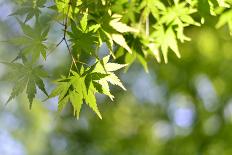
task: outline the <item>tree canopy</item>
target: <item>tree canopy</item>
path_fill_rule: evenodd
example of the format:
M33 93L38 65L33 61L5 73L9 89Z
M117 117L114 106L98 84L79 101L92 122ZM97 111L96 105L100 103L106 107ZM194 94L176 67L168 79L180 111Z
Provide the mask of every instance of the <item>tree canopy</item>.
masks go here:
M188 0L184 1L178 0L171 1L149 0L100 0L94 1L72 0L23 0L19 1L14 1L15 5L15 9L10 15L17 19L18 24L20 27L21 33L6 38L6 42L12 46L16 46L19 52L15 52L17 56L12 62L1 62L9 67L9 72L4 78L14 83L11 94L7 102L9 102L21 93L26 89L27 95L31 108L38 89L42 90L48 99L59 95L58 106L60 112L68 102L72 103L74 113L78 118L83 102L87 104L101 119L102 117L98 108L95 96L96 93L104 94L112 100L114 97L110 91L109 83L120 87L125 90L127 90L114 72L122 68L128 69L137 59L144 68L146 72L149 72L147 65L150 57L154 57L158 63L168 63L168 52L174 52L179 59L181 56L178 44L192 39L184 34L187 27L201 26L209 23L212 18L216 21L214 24L216 28L220 28L225 25L229 26L227 32L232 32L232 19L231 0ZM70 58L69 63L70 67L66 69L65 73L56 79L50 78L49 73L43 69L43 66L49 56L63 44L67 47L62 52L67 52ZM56 87L50 94L46 90L46 86L43 81L45 77L50 80L55 80ZM50 38L54 33L54 27L59 25L59 30L63 34L52 39ZM100 47L106 47L108 52L101 54ZM54 40L58 40L57 44Z

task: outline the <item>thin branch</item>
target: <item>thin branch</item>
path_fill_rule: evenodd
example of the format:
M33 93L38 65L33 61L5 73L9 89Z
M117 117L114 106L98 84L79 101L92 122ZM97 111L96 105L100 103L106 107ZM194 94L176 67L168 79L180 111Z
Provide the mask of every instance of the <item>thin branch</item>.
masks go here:
M47 57L53 52L54 52L57 47L63 42L63 37L62 40L49 50L49 53L48 51Z
M73 65L73 61L72 61L69 71L68 78L70 76Z
M69 53L72 59L72 61L74 64L76 68L78 68L76 62L75 58L74 57L71 52L70 48L67 42L66 38L65 37L64 40L65 43Z
M68 15L70 10L71 4L71 0L69 0L67 13L65 18L64 21L64 34L63 38L65 41L66 37L67 29L68 19Z
M56 49L64 40L64 38L62 38L62 40L56 45Z
M78 63L88 66L89 65L85 63L77 60L75 58L72 54L70 47L66 38L67 31L68 25L68 16L70 11L71 5L71 0L70 0L68 4L68 9L63 21L63 23L59 23L64 26L64 30L63 37L57 45L53 48L49 54L53 52L53 50L54 50L63 42L64 42L67 48L72 60L72 64L70 69L72 68L73 64L75 65L76 69L78 69L77 64Z
M69 2L69 4L66 16L65 17L63 23L60 24L64 26L64 30L63 37L60 41L52 50L52 51L54 50L64 41L68 50L69 53L72 59L72 64L73 62L75 66L78 70L77 66L76 61L74 57L71 52L71 50L69 46L66 38L67 29L68 25L67 27L68 21L68 15L70 10L71 4L71 0ZM52 53L51 51L49 54Z

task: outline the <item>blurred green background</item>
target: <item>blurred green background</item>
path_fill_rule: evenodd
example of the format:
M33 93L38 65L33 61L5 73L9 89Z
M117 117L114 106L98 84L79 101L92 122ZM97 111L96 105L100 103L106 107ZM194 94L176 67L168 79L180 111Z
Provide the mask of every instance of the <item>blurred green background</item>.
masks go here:
M27 100L25 94L20 96L6 106L4 104L9 96L11 89L10 84L2 81L0 83L0 155L232 155L232 149L232 64L232 39L226 27L216 31L214 27L216 19L212 18L201 27L189 27L185 32L193 41L182 44L179 43L182 58L178 59L173 53L169 53L169 64L159 64L152 60L149 61L149 74L145 73L144 69L140 65L135 63L126 73L119 73L128 91L122 91L116 87L112 87L113 93L116 97L114 103L104 96L98 95L98 103L104 120L101 120L88 108L85 105L81 112L81 116L79 120L73 117L71 106L66 107L61 114L56 112L57 104L56 98L43 102L36 100L31 111L29 109ZM0 40L4 41L17 34L19 29L15 22L15 18L8 16L12 11L11 3L1 0L0 3ZM59 77L68 68L69 60L66 52L62 52L66 47L60 46L48 59L45 63L45 67L50 72L52 77ZM10 61L16 57L19 49L1 41L0 52L0 60ZM57 24L51 36L55 44L62 32ZM7 70L4 65L0 65L0 77L2 77ZM53 89L52 81L46 81L48 90ZM42 100L45 98L40 91L37 97Z

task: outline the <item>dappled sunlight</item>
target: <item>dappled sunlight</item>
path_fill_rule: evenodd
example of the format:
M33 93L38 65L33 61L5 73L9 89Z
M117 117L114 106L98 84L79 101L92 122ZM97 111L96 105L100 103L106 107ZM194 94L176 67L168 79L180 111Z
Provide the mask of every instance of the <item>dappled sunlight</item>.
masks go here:
M218 98L216 94L215 90L211 82L207 77L208 76L203 75L199 75L196 79L195 85L196 85L197 92L199 96L203 102L204 106L207 109L205 110L211 111L211 112L216 110L218 105Z

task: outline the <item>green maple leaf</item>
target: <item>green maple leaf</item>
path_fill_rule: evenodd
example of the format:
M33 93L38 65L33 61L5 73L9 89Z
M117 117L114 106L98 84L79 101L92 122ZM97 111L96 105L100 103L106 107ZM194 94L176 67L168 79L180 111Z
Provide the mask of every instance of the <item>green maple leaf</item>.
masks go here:
M57 85L57 86L52 92L49 96L49 98L56 97L54 96L59 96L58 101L58 109L60 112L69 101L70 101L73 106L74 110L74 114L78 119L79 117L79 115L83 101L100 117L98 118L102 118L97 106L95 95L96 90L94 88L92 84L89 85L88 92L87 90L85 82L85 77L82 77L77 73L73 71L71 76L67 78L63 77L60 79L56 81Z
M26 17L25 22L26 22L31 19L35 16L37 18L38 18L40 13L41 13L41 10L39 9L43 8L46 2L46 0L29 0L20 5L23 7L21 7L13 13L10 15L18 15L22 16L26 15Z
M202 17L203 19L207 19L210 16L216 16L219 10L223 8L224 9L230 8L231 6L231 1L223 0L197 0L197 5L198 11ZM204 23L204 20L203 21Z
M98 93L101 93L107 95L112 101L114 98L114 97L111 93L109 87L109 83L113 85L116 85L120 87L124 90L126 90L126 89L123 84L122 84L120 80L114 73L114 71L116 71L127 66L127 64L123 64L111 63L109 61L110 56L107 56L102 59L102 60L97 62L95 67L92 73L96 73L106 75L108 76L103 77L96 81L98 84L102 86L102 91Z
M179 1L176 1L175 5L166 9L167 10L163 11L163 15L160 18L158 22L159 24L163 24L167 26L171 25L177 28L174 29L177 31L177 39L178 39L182 42L186 41L184 40L191 41L189 40L191 39L184 35L184 28L191 25L200 26L200 24L194 20L190 15L198 11L195 8L191 7L185 7L189 5L188 2L183 2L179 3Z
M181 57L180 54L178 47L176 35L172 27L173 26L169 26L166 31L163 26L159 26L157 27L153 27L157 29L156 30L153 34L150 35L155 38L154 43L156 43L155 46L151 46L153 45L151 44L148 45L151 50L153 50L154 54L157 58L158 61L160 61L160 58L158 52L159 52L158 50L160 49L163 55L165 63L169 62L168 61L168 54L169 48L176 54L179 59Z
M123 14L123 20L126 21L133 21L131 22L136 23L136 13L138 12L137 5L137 0L130 0L130 3L128 3L128 0L113 0L112 2L111 0L112 8L111 6L112 12L116 12L120 13L125 12L126 9L126 13ZM142 3L138 4L141 5L141 4Z
M101 113L99 111L97 104L95 95L96 93L100 93L104 94L108 96L113 100L114 96L110 93L109 85L108 83L119 86L125 90L125 87L124 87L119 79L113 72L126 66L126 65L119 64L113 63L109 63L109 56L108 56L104 58L103 58L102 62L98 61L92 66L85 69L82 66L80 74L76 72L72 71L70 72L73 74L66 78L67 77L61 77L63 78L56 80L57 87L53 90L49 96L49 98L56 97L54 96L59 96L58 99L58 110L61 111L67 103L71 103L73 107L74 111L74 115L78 118L79 118L80 111L83 103L83 101L97 114L100 119L102 119Z
M79 7L82 3L82 1L80 0L55 0L56 5L58 12L60 12L64 14L65 15L69 14L68 15L68 17L73 18L74 18L74 17L79 11L78 5Z
M35 27L33 28L30 26L20 21L19 21L21 28L24 34L23 36L14 38L10 40L11 43L20 46L22 49L22 54L25 55L31 54L32 58L32 61L36 61L39 57L41 54L45 60L46 58L46 52L47 48L44 42L47 40L47 36L49 29L49 27L42 27L38 22L38 21L35 23Z
M73 21L71 23L71 29L72 31L68 33L70 37L70 41L73 42L73 46L72 47L73 51L78 52L80 52L79 53L83 51L89 54L91 54L95 52L94 48L97 44L98 40L96 32L97 28L98 30L98 25L93 25L89 27L88 26L88 15L86 11L83 16L79 23L79 25L77 24Z
M219 20L217 24L216 25L217 28L219 28L226 24L227 24L231 35L232 35L232 9L231 9L227 11L222 14L219 18Z
M132 51L128 45L123 35L125 33L131 32L136 33L138 32L138 30L129 26L124 23L120 21L122 17L121 15L115 14L111 15L110 13L106 13L97 21L99 25L100 24L101 27L99 29L100 38L101 42L105 42L106 43L111 54L114 56L113 51L113 42L114 42L125 49L126 50L130 53L132 53Z
M160 16L160 12L163 11L167 10L166 9L165 5L160 1L158 0L145 0L147 1L142 1L142 3L140 5L139 10L143 10L142 14L141 15L141 22L145 22L147 17L150 15L148 14L153 14L151 15L158 20Z
M14 85L10 96L8 100L7 99L7 103L20 94L26 89L26 93L30 104L30 108L31 108L33 101L35 97L36 91L36 86L44 93L48 96L48 94L46 91L45 86L42 79L40 78L44 78L47 77L47 73L42 69L42 66L39 66L33 67L32 64L28 63L27 62L23 64L17 63L11 63L1 62L4 64L8 66L10 70L8 74L6 75L5 79L7 79L9 81L14 83Z

